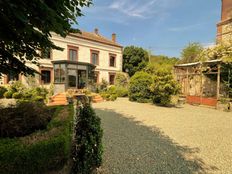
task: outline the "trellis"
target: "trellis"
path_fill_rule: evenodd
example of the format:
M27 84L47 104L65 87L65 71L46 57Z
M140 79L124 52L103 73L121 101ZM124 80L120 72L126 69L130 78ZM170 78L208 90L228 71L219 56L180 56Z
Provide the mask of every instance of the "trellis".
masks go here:
M221 72L221 66L223 63L223 61L219 59L220 60L213 60L202 62L198 62L183 64L175 65L174 68L174 72L176 79L180 84L181 86L182 94L186 96L189 103L205 104L207 105L216 106L217 102L220 98L221 80L220 76ZM206 86L205 82L208 75L213 75L217 78L215 86L216 86L214 91L210 91L216 95L207 96L205 93L204 95L204 90L205 88L209 88L210 85ZM190 88L194 88L192 87L193 85L195 89L195 93L191 93Z

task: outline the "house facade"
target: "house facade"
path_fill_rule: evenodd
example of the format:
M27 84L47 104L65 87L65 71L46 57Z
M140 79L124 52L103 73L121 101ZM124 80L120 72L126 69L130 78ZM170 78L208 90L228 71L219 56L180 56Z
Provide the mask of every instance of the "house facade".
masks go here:
M225 42L232 39L232 1L230 0L221 0L222 2L221 16L221 20L217 25L217 41L218 43L223 42Z
M95 32L91 32L73 33L69 34L65 39L55 34L52 34L52 40L54 44L64 49L63 51L57 50L49 50L45 52L41 53L43 58L39 60L39 66L32 64L28 63L27 65L33 68L38 71L42 75L36 75L33 82L28 82L31 80L29 77L17 76L11 76L10 74L3 76L2 80L4 84L5 84L12 80L21 80L25 84L32 83L36 83L40 85L46 86L50 86L50 84L54 84L56 93L63 92L71 88L75 89L79 89L88 88L88 86L92 84L99 83L104 79L106 81L110 84L114 84L114 80L116 72L122 71L122 55L123 47L116 42L116 34L112 34L112 38L110 39L106 38L99 34L98 28L93 31Z

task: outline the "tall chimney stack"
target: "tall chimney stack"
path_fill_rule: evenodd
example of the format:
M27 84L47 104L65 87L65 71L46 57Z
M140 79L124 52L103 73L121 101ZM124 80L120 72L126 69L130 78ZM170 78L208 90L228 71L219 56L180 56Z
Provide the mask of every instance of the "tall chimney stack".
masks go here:
M114 32L112 35L112 41L115 42L116 42L116 34Z
M94 31L94 33L98 35L99 33L99 32L98 28L95 28Z

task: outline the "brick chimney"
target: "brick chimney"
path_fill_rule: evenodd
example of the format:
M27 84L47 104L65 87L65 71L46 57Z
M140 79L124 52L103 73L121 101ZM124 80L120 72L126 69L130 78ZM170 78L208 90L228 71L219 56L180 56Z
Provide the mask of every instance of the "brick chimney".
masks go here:
M115 42L116 42L116 34L114 32L112 35L112 41Z
M99 33L99 32L98 28L96 28L95 27L94 32L97 36Z

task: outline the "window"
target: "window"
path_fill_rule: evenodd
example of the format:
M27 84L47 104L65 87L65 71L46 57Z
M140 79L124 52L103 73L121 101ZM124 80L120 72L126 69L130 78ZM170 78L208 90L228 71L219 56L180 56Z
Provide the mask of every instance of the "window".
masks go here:
M94 83L99 83L99 73L100 72L96 71L94 73Z
M109 81L110 85L114 85L115 78L115 74L109 74Z
M44 49L46 50L42 50L41 53L41 57L45 59L51 59L51 50L49 49Z
M109 66L112 67L116 67L116 55L114 55L110 54Z
M65 81L65 71L66 69L65 64L55 64L54 67L54 75L55 83L64 83Z
M41 80L42 84L46 84L51 83L51 71L49 70L41 70Z
M7 83L9 83L11 81L18 81L19 79L19 75L17 74L12 73L14 72L9 72L11 73L7 74Z
M97 51L91 51L91 63L95 65L99 65L99 52Z
M69 46L68 47L68 59L71 61L77 61L78 59L78 48L77 47Z

